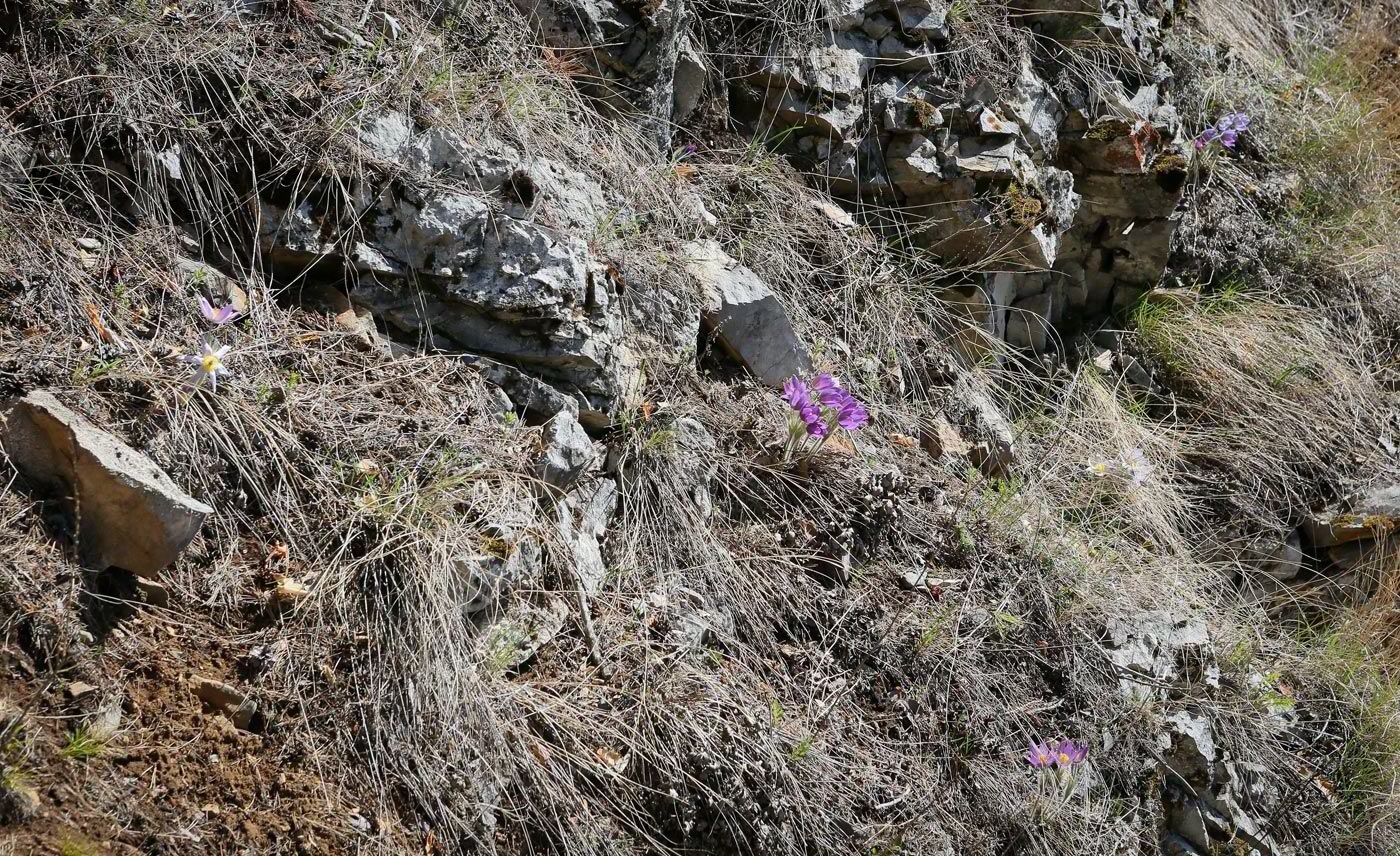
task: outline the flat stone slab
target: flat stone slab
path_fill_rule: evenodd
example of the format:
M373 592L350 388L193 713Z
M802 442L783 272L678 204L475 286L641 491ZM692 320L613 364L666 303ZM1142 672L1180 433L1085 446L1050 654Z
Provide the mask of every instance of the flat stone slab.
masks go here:
M62 404L50 393L37 391L6 403L0 416L0 445L16 468L36 486L66 498L73 508L80 556L87 566L99 569L116 567L144 577L154 577L174 561L198 532L206 516L215 510L188 495L150 458L94 425Z
M714 334L719 344L765 384L777 388L794 375L804 375L811 371L810 357L777 297L756 273L731 257L714 241L693 242L685 249L686 267L702 289L704 308L703 323Z

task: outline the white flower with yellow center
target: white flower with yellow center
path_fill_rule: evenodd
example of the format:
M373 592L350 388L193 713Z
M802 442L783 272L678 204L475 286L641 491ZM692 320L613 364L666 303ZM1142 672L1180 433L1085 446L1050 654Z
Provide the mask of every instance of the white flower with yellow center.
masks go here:
M217 342L206 341L202 342L200 352L193 355L185 355L180 358L195 367L194 372L186 383L193 389L197 388L208 378L212 391L217 391L217 384L219 376L230 373L223 363L230 350L230 346L217 346Z

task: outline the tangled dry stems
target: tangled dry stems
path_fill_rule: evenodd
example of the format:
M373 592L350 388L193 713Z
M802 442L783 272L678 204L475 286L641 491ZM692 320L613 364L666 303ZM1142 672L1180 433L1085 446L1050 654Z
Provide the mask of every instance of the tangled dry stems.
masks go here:
M215 396L184 394L166 353L198 338L187 285L171 279L176 220L201 223L199 242L249 272L260 270L243 179L272 195L320 183L346 200L365 163L352 135L362 115L390 106L589 168L623 204L615 222L645 221L647 229L602 229L593 243L628 273L631 300L664 293L692 302L671 255L697 232L684 208L699 197L722 221L720 241L774 285L823 365L840 371L888 429L916 436L942 394L924 332L951 321L930 297L951 272L824 215L799 176L760 148L702 155L692 176L636 156L647 144L620 124L598 118L570 82L567 62L486 35L518 24L489 4L444 16L394 8L403 36L428 50L316 68L305 28L268 22L271 48L237 29L203 29L198 52L169 30L117 41L116 31L76 34L37 4L30 44L46 58L33 93L4 93L26 131L58 138L72 155L8 194L4 260L29 283L6 310L10 386L54 386L154 455L198 495L220 498L212 534L172 581L188 600L227 616L246 608L258 564L281 541L315 594L279 626L267 687L307 713L298 728L321 750L329 779L367 768L385 805L418 811L450 846L584 853L662 852L695 842L730 851L848 853L853 838L873 847L989 852L1020 835L1047 853L1107 852L1152 838L1158 809L1140 796L1161 713L1127 704L1096 643L1105 621L1155 607L1219 616L1227 629L1251 624L1207 593L1220 571L1193 551L1195 493L1177 473L1204 460L1276 516L1306 505L1294 486L1327 471L1329 453L1358 439L1369 380L1353 354L1296 310L1251 303L1248 312L1187 312L1143 330L1214 420L1209 431L1148 420L1094 372L1081 371L1026 436L1030 450L1020 491L934 470L875 436L801 479L761 458L767 436L781 429L781 406L761 390L700 382L678 366L652 365L646 397L674 409L621 439L623 510L608 545L611 575L604 590L527 669L499 668L478 620L464 614L452 557L479 548L499 524L543 540L549 560L515 594L524 601L569 592L568 558L526 472L537 431L497 420L480 379L445 354L386 358L285 299L285 282L250 280L253 316L229 335L239 380ZM811 555L779 546L771 532L790 520L840 517L871 474L897 466L931 487L947 484L951 507L925 499L906 503L905 536L861 569L848 594L830 593L807 573ZM1096 772L1116 799L1075 804L1042 821L1018 757L1026 739L1053 732L1114 738ZM1286 770L1289 748L1262 730L1251 699L1231 693L1205 700L1233 752ZM898 589L897 575L960 529L970 533L954 568L968 597L939 601ZM1100 496L1082 464L1130 448L1143 448L1163 476L1135 496ZM657 437L679 416L695 416L715 433L715 451L681 450ZM821 9L797 3L764 6L767 24L795 39L821 22ZM1297 469L1280 476L1256 445L1261 421L1280 427ZM172 202L153 155L178 143L186 159L183 198ZM694 607L712 615L711 644L687 645L666 636ZM1300 793L1288 827L1336 830L1318 799ZM100 48L125 87L84 79L79 58ZM715 518L693 506L694 468L714 467ZM67 248L70 235L103 237L97 273ZM583 621L590 620L617 679L597 679ZM1004 21L973 3L986 45L1004 45ZM130 347L118 352L98 341L87 305ZM133 210L113 209L98 173L131 193ZM332 3L317 14L348 25L361 5ZM343 662L349 678L329 686L319 664ZM124 147L133 175L109 163L113 144Z

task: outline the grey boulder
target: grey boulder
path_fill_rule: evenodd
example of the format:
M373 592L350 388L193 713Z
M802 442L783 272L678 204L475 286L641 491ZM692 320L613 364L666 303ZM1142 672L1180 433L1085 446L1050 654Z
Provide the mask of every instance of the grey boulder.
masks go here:
M810 372L810 357L778 299L757 274L731 257L713 240L689 243L685 251L687 269L700 287L704 304L703 323L723 348L765 384L777 388L791 376Z
M567 411L561 411L545 426L543 451L536 465L536 473L547 485L562 490L567 489L584 473L596 457L591 439L576 418Z
M40 488L61 493L74 504L79 548L84 563L95 568L117 567L150 578L175 561L214 509L190 497L158 466L144 454L94 426L46 392L37 391L7 403L0 426L0 444L17 469Z

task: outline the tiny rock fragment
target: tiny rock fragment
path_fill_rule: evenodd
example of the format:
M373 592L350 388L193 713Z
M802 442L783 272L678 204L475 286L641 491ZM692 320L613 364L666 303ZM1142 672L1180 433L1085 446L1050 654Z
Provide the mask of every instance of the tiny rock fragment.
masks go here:
M276 584L271 594L271 603L278 608L289 608L310 595L310 588L298 580L288 577L283 577L278 579Z
M256 703L246 697L246 695L231 685L211 678L196 676L192 678L193 691L207 706L225 715L238 728L247 729L257 711Z
M973 448L950 423L947 419L939 415L929 424L921 427L920 445L931 457L938 458L949 456L959 457L966 456Z
M65 688L65 694L70 701L77 701L93 694L97 691L97 687L88 683L81 681L75 681L68 684Z

